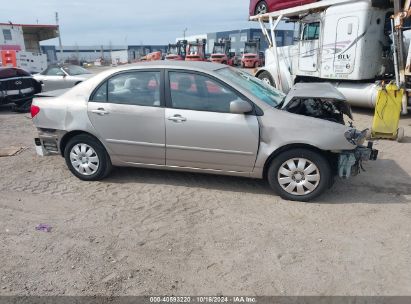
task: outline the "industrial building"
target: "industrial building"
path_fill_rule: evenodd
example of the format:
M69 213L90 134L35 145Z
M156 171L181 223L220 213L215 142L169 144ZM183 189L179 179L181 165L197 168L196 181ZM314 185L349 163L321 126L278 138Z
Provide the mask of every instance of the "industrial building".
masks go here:
M116 59L124 64L124 57L129 62L134 62L139 60L143 57L150 53L158 51L165 53L167 52L167 45L144 45L108 45L80 46L76 45L72 46L64 46L62 50L58 47L44 44L41 48L43 53L47 54L48 63L63 62L69 62L79 64L86 62L96 62L115 63ZM244 43L253 39L260 39L260 49L265 50L268 46L267 42L264 38L261 29L250 28L248 29L226 31L189 36L185 37L186 40L191 41L207 39L207 53L212 53L214 42L223 39L231 39L232 45L232 52L239 54L244 51ZM282 46L293 44L294 34L294 30L288 26L283 26L283 29L277 30L277 45ZM185 38L181 37L175 40L182 40Z
M81 64L85 62L93 62L102 60L106 62L111 62L111 52L116 51L127 49L125 46L103 45L83 46L74 45L70 46L65 46L61 49L57 46L42 46L44 52L47 52L49 61L49 63L62 62L69 62L75 64ZM51 55L54 51L55 56Z
M137 61L142 57L152 52L157 51L167 52L167 45L133 45L127 46L121 45L113 45L77 46L79 45L69 46L63 46L62 51L58 46L46 45L41 46L43 53L47 54L48 60L49 63L64 62L69 62L77 64L81 64L85 62L93 62L100 61L108 63L112 62L113 53L118 54L125 52L129 62Z

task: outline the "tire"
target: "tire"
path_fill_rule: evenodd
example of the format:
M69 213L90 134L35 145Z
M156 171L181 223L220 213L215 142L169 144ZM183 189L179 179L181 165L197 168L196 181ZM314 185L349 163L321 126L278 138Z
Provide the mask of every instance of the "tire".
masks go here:
M275 87L275 84L273 79L270 73L266 71L265 71L258 75L258 77L259 79L274 87Z
M13 111L20 113L26 113L30 112L31 105L32 103L32 99L22 102L16 103L15 104L12 109L13 109Z
M96 181L104 179L110 172L112 167L111 161L103 145L96 139L88 135L85 134L76 136L69 140L64 150L64 156L69 170L78 178L85 181ZM79 163L79 167L75 165Z
M282 198L286 200L306 202L310 201L319 196L332 186L333 180L332 170L328 161L324 156L317 152L307 149L293 149L283 152L275 157L271 163L267 173L267 179L272 189ZM304 169L299 170L298 166Z
M254 13L256 15L268 13L268 6L266 1L261 1L256 5Z

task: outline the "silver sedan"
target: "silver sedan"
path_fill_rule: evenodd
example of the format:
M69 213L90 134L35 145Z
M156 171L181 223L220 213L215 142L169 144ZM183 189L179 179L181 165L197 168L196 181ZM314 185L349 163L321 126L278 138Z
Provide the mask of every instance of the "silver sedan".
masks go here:
M267 179L272 188L285 199L307 201L317 197L332 185L335 176L346 178L358 174L364 160L376 159L377 151L372 149L372 145L363 146L366 134L346 125L344 119L352 119L351 110L342 95L329 84L298 84L287 96L248 74L236 69L219 64L170 61L158 61L120 68L106 71L80 84L59 97L39 98L34 100L32 107L33 121L40 135L35 139L36 149L39 155L61 154L65 159L68 167L75 176L86 181L100 180L107 176L113 166L128 166L219 174Z
M43 92L49 91L71 88L80 83L92 77L94 75L87 70L79 66L73 65L50 65L46 70L41 73L33 75L35 79L43 83Z

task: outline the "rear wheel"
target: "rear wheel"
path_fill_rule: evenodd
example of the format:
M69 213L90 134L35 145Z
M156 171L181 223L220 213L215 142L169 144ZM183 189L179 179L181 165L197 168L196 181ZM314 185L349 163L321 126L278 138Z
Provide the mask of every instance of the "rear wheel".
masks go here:
M260 1L256 6L255 11L255 15L263 14L268 13L268 6L266 2L267 1Z
M319 196L332 185L333 178L329 162L324 156L317 152L306 149L293 149L284 152L277 156L272 162L268 170L267 178L270 185L273 190L284 199L292 201L300 201L307 202Z
M64 151L64 156L68 167L73 174L81 180L90 181L95 181L103 179L110 173L112 165L109 157L103 145L96 139L88 135L78 135L69 140Z

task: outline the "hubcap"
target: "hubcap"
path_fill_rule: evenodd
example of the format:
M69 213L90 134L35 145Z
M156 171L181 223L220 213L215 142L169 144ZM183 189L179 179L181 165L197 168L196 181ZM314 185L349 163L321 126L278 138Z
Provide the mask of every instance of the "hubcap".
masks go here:
M94 174L98 170L99 166L99 159L97 154L92 147L86 144L81 143L76 145L71 149L70 156L70 160L72 165L76 171L85 176L89 176Z
M263 78L262 81L269 85L271 85L271 81L267 78Z
M295 158L287 161L282 164L279 170L278 175L278 181L281 187L288 193L293 195L300 196L307 195L313 192L319 185L321 179L320 172L318 168L315 164L308 160L303 158Z
M259 14L264 14L268 12L268 11L267 7L265 3L261 3L257 6L256 11L257 16Z

